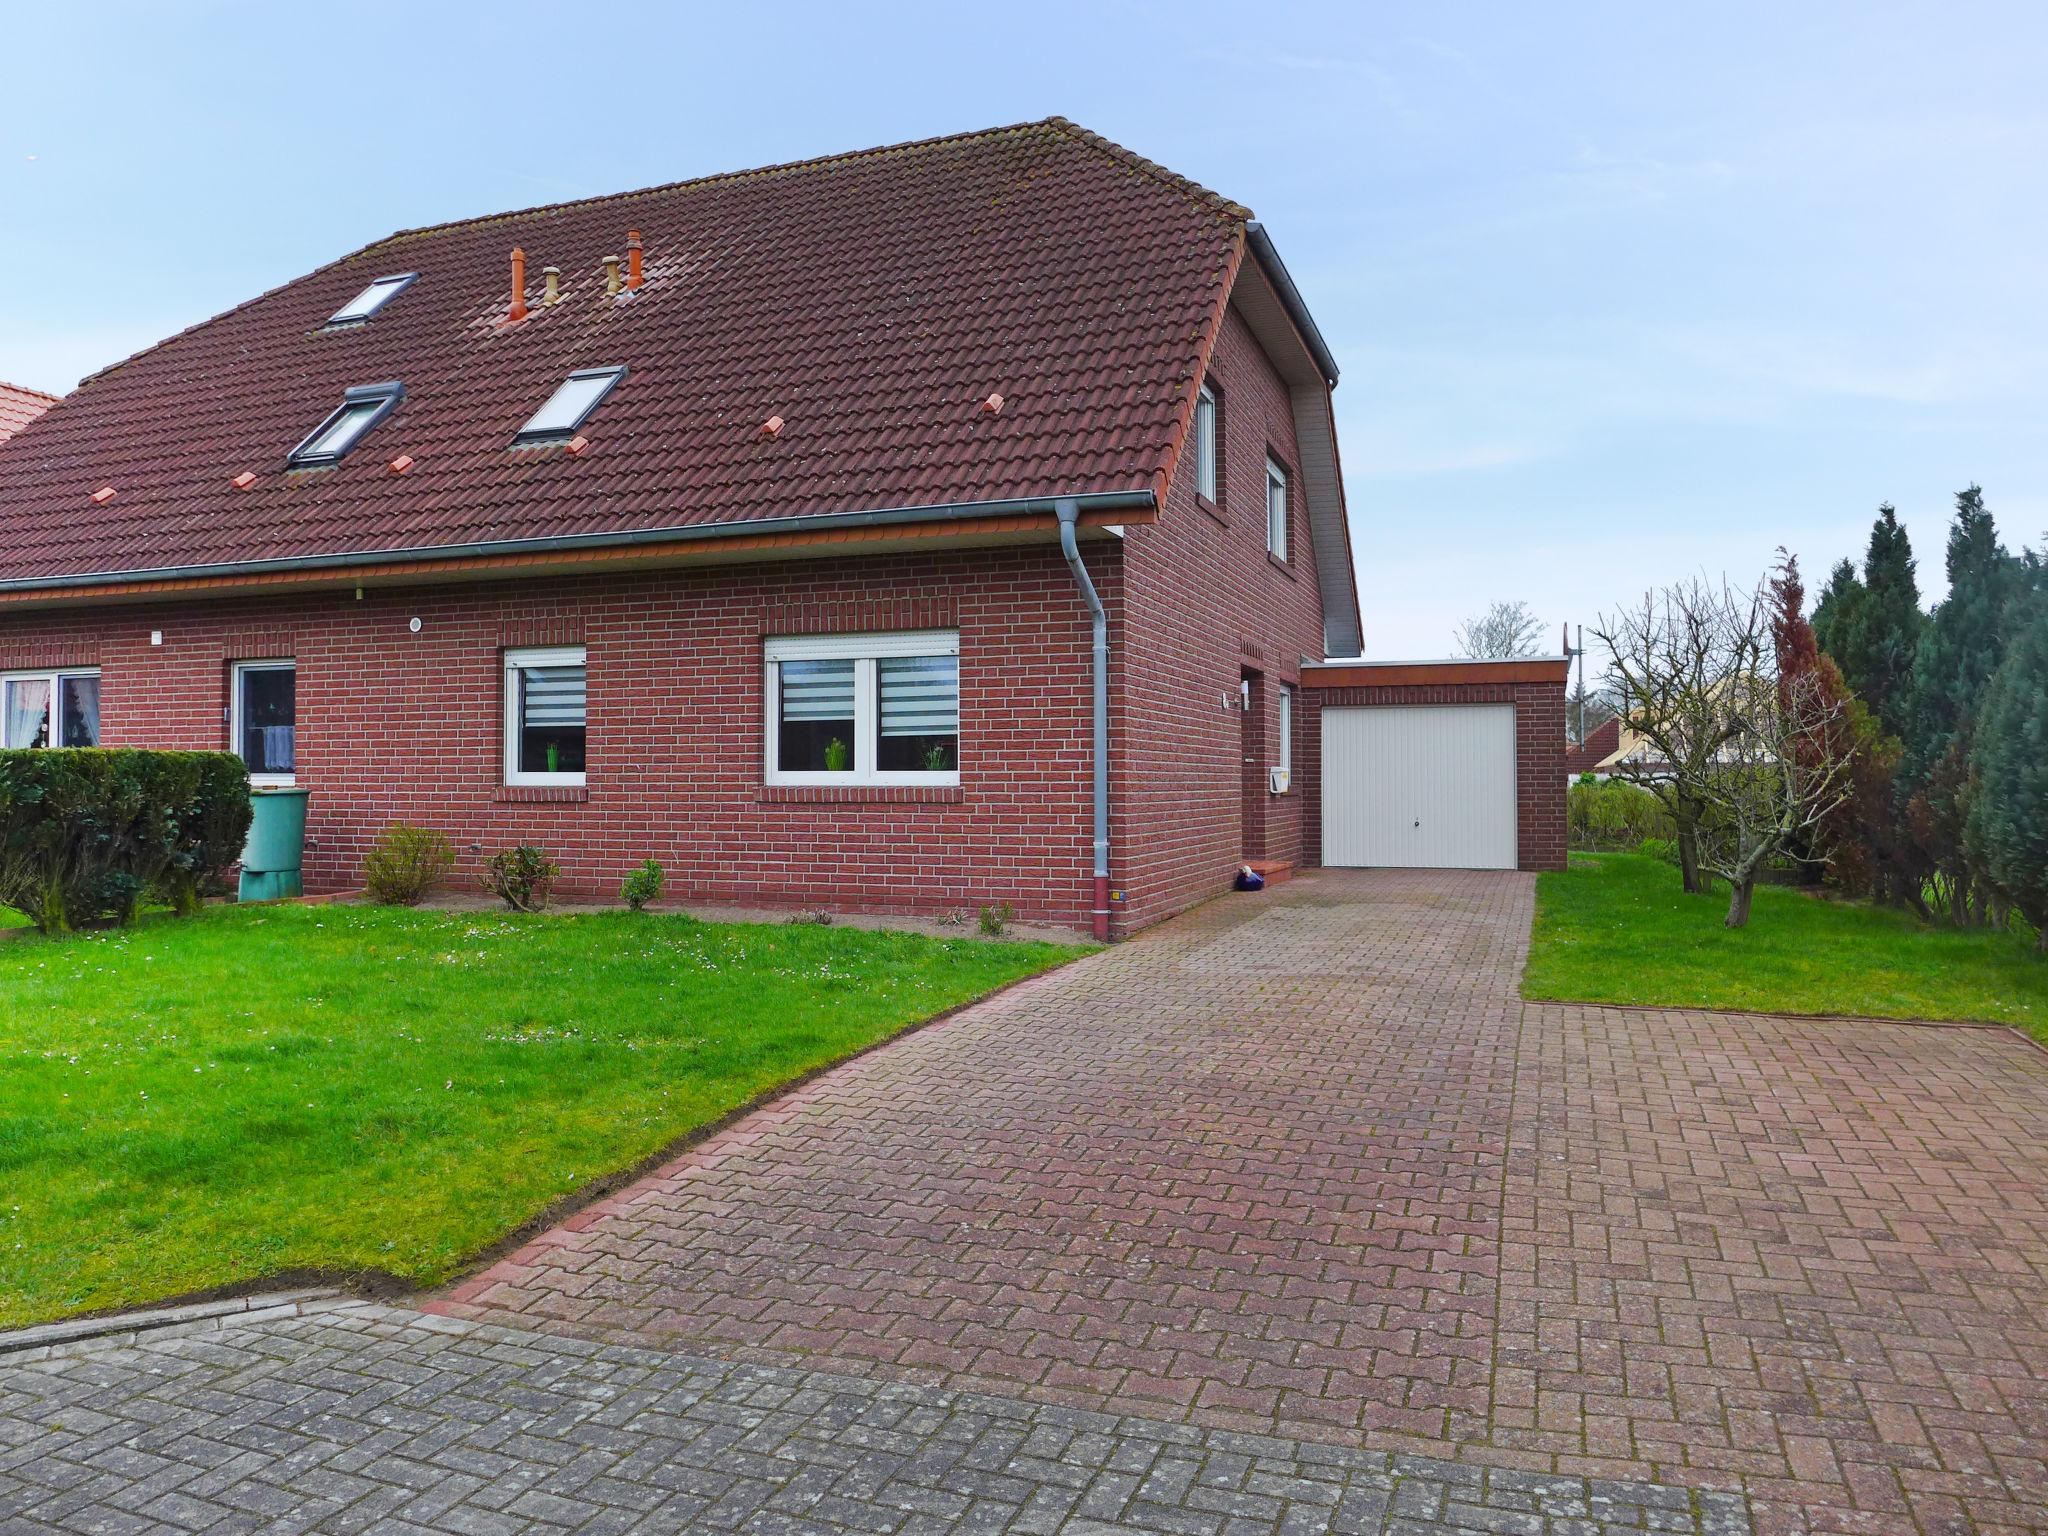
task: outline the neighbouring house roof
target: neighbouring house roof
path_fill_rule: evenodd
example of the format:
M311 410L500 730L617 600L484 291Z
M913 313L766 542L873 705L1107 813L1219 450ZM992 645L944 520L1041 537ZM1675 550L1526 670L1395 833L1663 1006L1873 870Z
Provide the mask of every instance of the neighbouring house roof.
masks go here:
M1593 730L1581 744L1566 747L1566 770L1569 775L1604 771L1606 763L1619 754L1621 743L1621 722L1619 716L1611 717Z
M0 442L4 442L22 430L58 402L58 396L0 381Z
M90 378L0 464L0 590L142 575L343 563L392 552L444 554L586 540L602 546L660 534L890 510L1013 510L1059 495L1161 501L1187 428L1197 384L1240 270L1258 270L1274 329L1293 337L1320 392L1334 370L1286 274L1251 245L1249 211L1063 120L1055 119L401 232L224 313ZM572 371L622 365L629 370L584 426L585 451L513 446L518 430ZM404 397L334 466L291 470L285 458L355 387L400 381ZM418 274L365 323L331 328L327 321L376 277ZM629 229L643 237L646 285L627 297L607 297L603 258L626 256ZM524 249L529 316L507 325L513 247ZM540 303L548 266L560 269L561 301ZM1355 615L1347 542L1337 592Z

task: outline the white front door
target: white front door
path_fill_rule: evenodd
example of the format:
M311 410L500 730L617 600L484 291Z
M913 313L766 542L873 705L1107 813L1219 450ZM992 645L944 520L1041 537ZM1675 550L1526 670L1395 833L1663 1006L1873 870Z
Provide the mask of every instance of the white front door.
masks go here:
M1321 711L1323 860L1326 866L1516 868L1516 731L1513 705L1337 706Z

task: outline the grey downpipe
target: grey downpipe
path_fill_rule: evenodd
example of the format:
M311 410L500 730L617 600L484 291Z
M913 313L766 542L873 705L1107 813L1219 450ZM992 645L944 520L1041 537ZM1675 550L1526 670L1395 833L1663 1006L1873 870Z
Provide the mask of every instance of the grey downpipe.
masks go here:
M1092 933L1099 942L1109 939L1109 815L1108 640L1106 612L1078 549L1076 530L1080 507L1076 498L1061 498L1055 501L1061 549L1090 614L1092 635L1093 844L1093 892Z

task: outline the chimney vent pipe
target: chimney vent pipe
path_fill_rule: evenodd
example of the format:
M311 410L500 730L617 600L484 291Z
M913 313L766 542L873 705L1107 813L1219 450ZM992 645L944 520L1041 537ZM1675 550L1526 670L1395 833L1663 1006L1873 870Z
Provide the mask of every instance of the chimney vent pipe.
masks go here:
M507 323L516 323L524 319L528 312L525 296L525 254L522 247L514 247L511 254L511 302L507 317Z
M627 250L627 272L625 284L629 290L636 290L642 286L644 281L642 261L642 244L640 231L636 229L628 231Z

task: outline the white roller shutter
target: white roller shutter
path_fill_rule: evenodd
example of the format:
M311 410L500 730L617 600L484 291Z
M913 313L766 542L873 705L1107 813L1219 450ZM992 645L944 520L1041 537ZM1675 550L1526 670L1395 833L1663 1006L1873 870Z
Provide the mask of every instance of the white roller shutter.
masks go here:
M1337 706L1322 710L1323 860L1326 865L1385 867L1516 868L1515 722L1513 705L1448 705L1444 706Z

